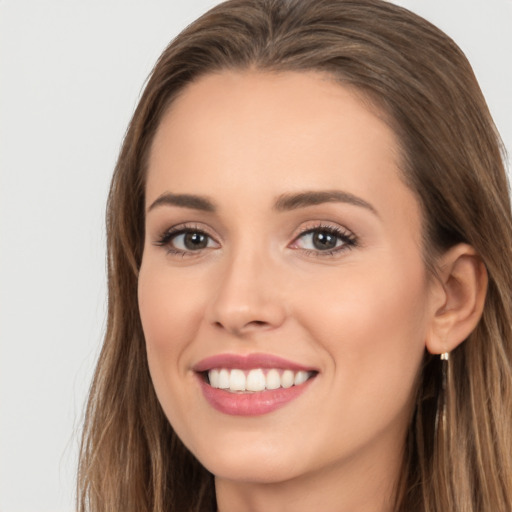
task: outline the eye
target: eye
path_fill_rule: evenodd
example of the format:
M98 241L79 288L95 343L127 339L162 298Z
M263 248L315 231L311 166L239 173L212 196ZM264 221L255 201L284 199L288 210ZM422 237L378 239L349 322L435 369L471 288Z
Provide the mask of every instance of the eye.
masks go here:
M165 232L156 243L155 245L167 247L169 253L186 255L185 254L218 247L218 243L208 234L203 230L192 227L177 226Z
M319 226L311 228L305 230L296 238L292 244L292 248L302 249L306 251L326 255L331 255L340 251L347 249L356 245L356 237L350 232L334 226Z
M178 234L171 238L172 243L175 248L179 250L185 250L194 251L204 249L212 245L212 241L209 236L204 233L200 232L189 231L184 233Z

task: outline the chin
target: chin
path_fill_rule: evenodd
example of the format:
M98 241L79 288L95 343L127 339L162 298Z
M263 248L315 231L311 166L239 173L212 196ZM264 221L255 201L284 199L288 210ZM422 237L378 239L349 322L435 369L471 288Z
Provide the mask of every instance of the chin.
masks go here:
M300 474L300 461L302 457L298 448L287 447L280 443L270 440L262 441L263 433L258 434L258 439L249 440L247 435L245 441L236 442L237 435L232 432L226 438L226 444L218 443L212 444L213 440L209 440L206 445L193 450L194 455L206 469L216 477L234 481L257 483L277 483L292 479Z
M236 481L243 483L266 484L281 483L293 479L299 475L292 470L297 468L293 467L284 460L267 460L261 457L258 461L237 458L237 460L228 459L213 461L203 464L214 476L225 480Z

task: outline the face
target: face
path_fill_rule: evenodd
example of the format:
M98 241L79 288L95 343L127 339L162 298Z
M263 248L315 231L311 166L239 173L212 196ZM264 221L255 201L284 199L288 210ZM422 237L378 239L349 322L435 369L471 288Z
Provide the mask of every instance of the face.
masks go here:
M411 400L429 326L430 292L421 246L421 217L418 202L400 178L397 141L392 131L356 93L314 73L225 72L204 77L187 88L162 119L150 152L146 194L146 237L139 281L139 302L151 375L158 398L176 433L207 469L222 479L249 482L279 482L306 475L348 471L355 466L389 468L399 457L412 407Z

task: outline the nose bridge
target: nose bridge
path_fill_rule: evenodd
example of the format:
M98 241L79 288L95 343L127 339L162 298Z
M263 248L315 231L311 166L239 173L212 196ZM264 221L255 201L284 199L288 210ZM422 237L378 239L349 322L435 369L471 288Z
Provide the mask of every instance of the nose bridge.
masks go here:
M216 325L225 329L230 332L239 334L257 329L266 329L279 326L284 320L285 314L285 307L279 292L279 271L277 262L272 256L269 249L263 245L255 246L254 239L248 243L240 243L229 250L218 278L218 286L216 292L212 297L210 308L210 320Z

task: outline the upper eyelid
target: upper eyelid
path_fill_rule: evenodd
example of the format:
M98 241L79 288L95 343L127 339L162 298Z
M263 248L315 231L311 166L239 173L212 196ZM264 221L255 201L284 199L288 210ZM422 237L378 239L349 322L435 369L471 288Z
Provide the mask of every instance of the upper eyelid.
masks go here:
M192 231L203 233L208 236L217 241L219 237L212 233L213 229L203 224L197 223L193 223L183 222L167 228L159 233L158 238L168 235L177 235L181 233Z
M324 229L324 230L331 231L335 233L340 233L349 237L358 238L354 232L346 227L337 223L331 223L327 221L320 221L317 223L313 223L307 226L299 228L298 232L294 235L293 240L295 240L299 237L305 234Z

